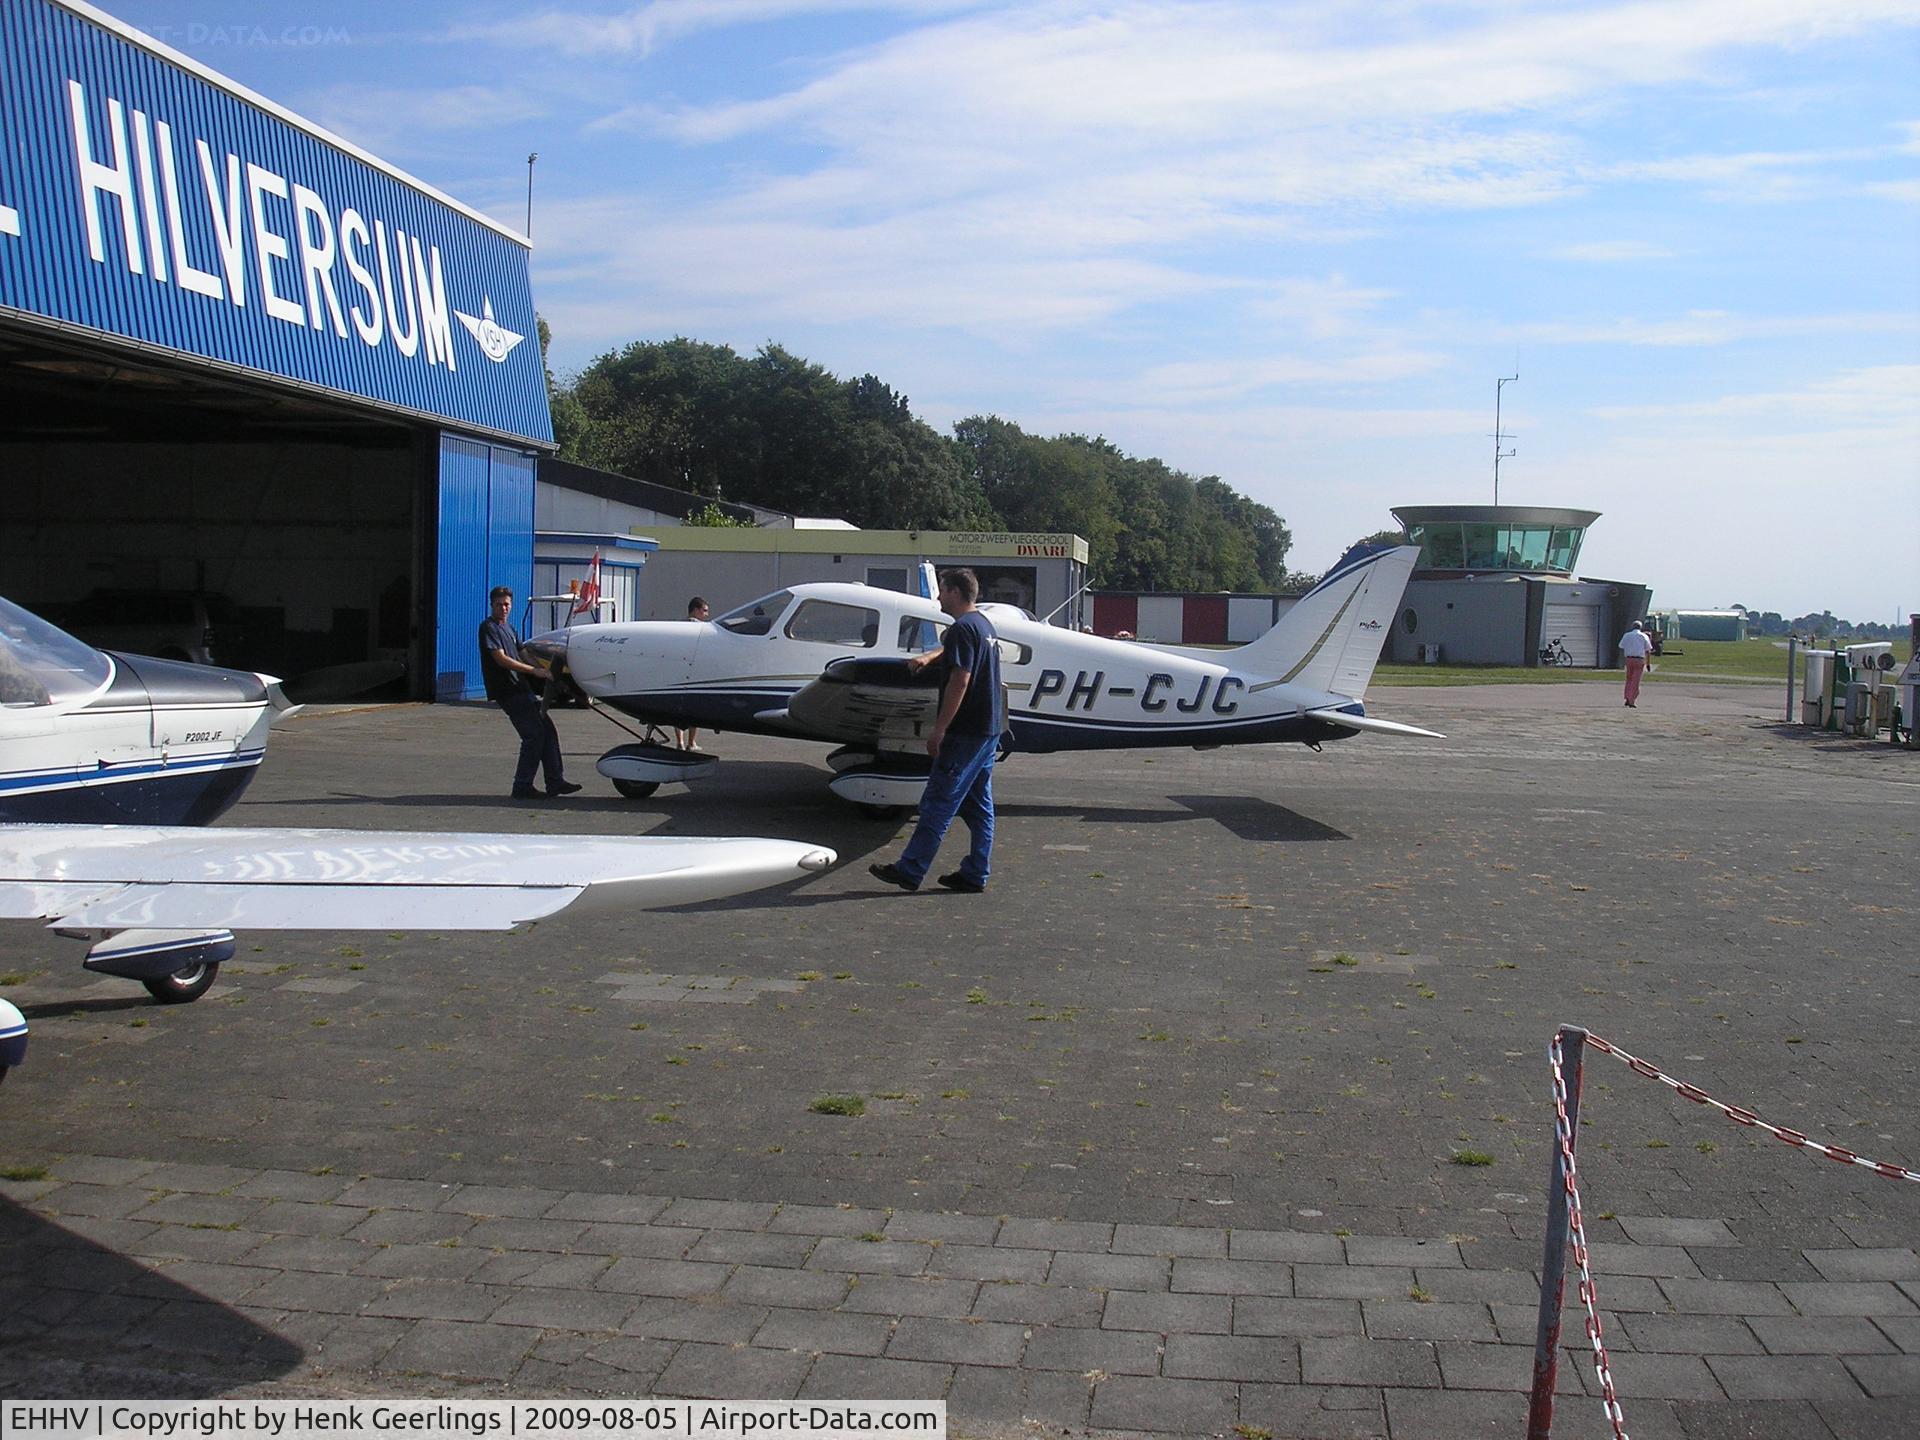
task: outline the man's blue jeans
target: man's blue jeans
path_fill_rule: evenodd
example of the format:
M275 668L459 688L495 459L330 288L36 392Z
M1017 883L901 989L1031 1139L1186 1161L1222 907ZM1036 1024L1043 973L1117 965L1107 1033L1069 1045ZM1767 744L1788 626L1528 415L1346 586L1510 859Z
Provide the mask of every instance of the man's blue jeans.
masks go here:
M522 689L511 693L497 702L506 713L520 738L521 745L513 783L516 788L523 789L532 787L536 771L543 770L548 789L564 779L561 749L555 726L543 709L541 699L530 691Z
M948 734L943 741L920 804L918 825L895 868L917 884L923 881L956 814L965 822L971 835L971 847L959 870L967 880L984 886L988 878L994 830L994 811L991 778L999 737Z

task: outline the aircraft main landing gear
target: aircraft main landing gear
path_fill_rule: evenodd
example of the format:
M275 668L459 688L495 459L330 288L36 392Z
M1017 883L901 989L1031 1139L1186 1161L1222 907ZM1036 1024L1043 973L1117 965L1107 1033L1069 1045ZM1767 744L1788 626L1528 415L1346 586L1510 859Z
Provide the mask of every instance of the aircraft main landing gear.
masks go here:
M901 754L880 754L847 746L828 755L828 764L836 773L828 785L834 794L854 804L861 814L873 820L895 820L918 806L930 774L927 758Z
M221 964L233 957L236 947L231 931L199 932L144 930L125 930L105 937L93 945L83 963L90 970L140 981L156 1002L169 1005L190 1003L205 994L215 983Z
M169 1005L189 1003L199 998L215 983L220 967L218 963L203 962L163 975L143 978L141 983L157 1003Z

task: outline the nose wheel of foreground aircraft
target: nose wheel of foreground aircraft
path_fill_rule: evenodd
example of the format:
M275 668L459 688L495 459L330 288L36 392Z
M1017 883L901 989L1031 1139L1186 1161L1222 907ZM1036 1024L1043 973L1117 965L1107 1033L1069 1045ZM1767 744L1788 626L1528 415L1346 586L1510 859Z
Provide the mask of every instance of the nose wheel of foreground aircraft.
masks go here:
M719 766L716 758L702 753L683 750L669 743L671 737L658 726L648 725L644 732L632 729L613 717L602 705L592 707L622 729L638 737L637 742L615 746L597 760L596 771L610 780L619 796L636 800L651 797L663 783L688 783L711 776Z

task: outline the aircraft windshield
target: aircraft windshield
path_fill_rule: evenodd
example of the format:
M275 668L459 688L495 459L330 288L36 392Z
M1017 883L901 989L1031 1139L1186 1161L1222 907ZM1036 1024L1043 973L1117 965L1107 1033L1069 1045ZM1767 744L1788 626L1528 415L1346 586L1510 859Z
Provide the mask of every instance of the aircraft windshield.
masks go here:
M784 590L757 599L724 614L714 622L720 627L743 636L763 636L769 634L777 620L787 609L793 598L793 591Z
M9 601L0 598L0 704L9 707L42 706L84 697L105 684L110 675L110 663L104 655Z

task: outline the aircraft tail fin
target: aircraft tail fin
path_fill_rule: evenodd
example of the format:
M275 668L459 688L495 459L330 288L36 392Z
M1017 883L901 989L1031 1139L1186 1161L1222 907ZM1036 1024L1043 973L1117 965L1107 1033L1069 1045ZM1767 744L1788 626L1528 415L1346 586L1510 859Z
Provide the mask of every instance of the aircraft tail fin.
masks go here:
M1235 651L1242 666L1301 687L1359 700L1364 694L1396 618L1408 578L1420 553L1417 546L1369 548L1356 546L1268 632Z

